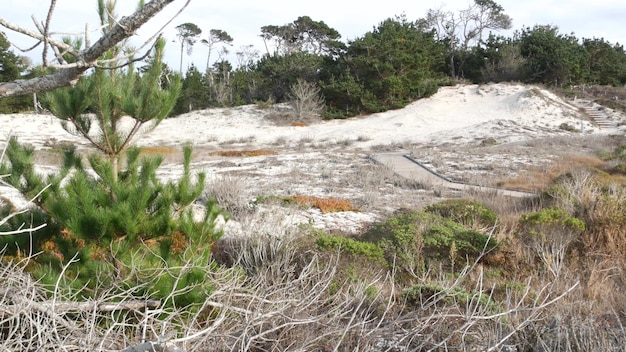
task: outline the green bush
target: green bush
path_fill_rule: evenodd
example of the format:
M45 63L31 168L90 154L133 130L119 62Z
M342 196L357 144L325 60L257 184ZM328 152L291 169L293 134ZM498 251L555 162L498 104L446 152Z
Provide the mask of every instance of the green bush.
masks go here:
M38 198L41 210L35 208L5 223L1 230L16 230L24 223L36 225L44 222L49 224L39 233L0 237L0 243L12 254L28 249L39 253L32 268L40 281L45 284L55 284L59 279L73 289L83 291L85 296L96 294L95 288L112 285L145 287L146 293L156 298L168 297L172 290L179 288L181 292L174 296L178 305L199 301L209 288L204 286L198 271L184 269L190 267L205 267L209 264L212 245L222 233L213 226L220 210L212 200L207 203L201 219L194 218L190 205L203 193L205 174L199 174L194 182L190 169L192 149L189 145L184 147L183 174L179 180L165 183L158 179L156 172L161 163L161 157L140 158L140 148L130 148L126 154L126 167L114 176L112 161L98 156L88 157L90 169L86 168L72 150L66 151L62 171L54 177L45 177L35 173L32 161L32 149L20 146L15 139L8 147L8 161L1 165L2 172L11 175L22 173L22 177L7 177L17 189L28 195L38 191L49 181L51 186ZM10 209L7 205L0 210L0 216L7 214ZM72 174L61 183L61 177L68 174ZM187 286L196 288L182 291ZM63 272L62 268L72 262Z
M4 250L5 259L8 256L27 256L34 250L41 248L42 244L49 240L59 233L59 228L42 209L34 207L25 212L15 215L2 224L0 224L0 232L8 232L20 229L36 228L42 226L43 227L35 231L9 235L5 234L0 237L0 249ZM7 203L3 206L0 206L0 220L10 215L15 209Z
M476 201L465 199L450 199L425 207L425 211L445 217L466 225L472 225L476 224L480 226L491 227L495 226L497 222L497 215L495 212L484 205Z
M440 259L449 258L454 261L458 259L463 260L467 258L477 258L483 253L493 250L497 245L497 241L493 238L478 231L472 230L459 223L446 219L428 229L424 234L424 251L428 253L432 256Z
M63 235L56 238L53 244L49 244L62 264L78 253L77 284L89 285L89 281L97 274L102 275L102 271L121 270L111 266L110 261L117 261L136 270L181 265L188 259L182 256L189 250L201 255L208 264L211 244L221 235L215 229L213 224L220 210L211 202L207 206L202 220L196 221L189 206L201 195L204 187L205 174L199 174L195 183L190 172L191 147L185 146L184 151L183 175L178 182L163 183L157 178L156 171L162 161L161 157L139 158L140 148L130 148L126 155L126 167L114 178L112 161L92 155L88 160L97 176L92 176L86 168L78 167L63 187L53 189L53 196L49 197L45 205L51 215L64 229Z
M519 221L520 229L519 236L524 246L541 259L545 266L553 275L558 276L565 260L571 244L578 240L585 230L585 223L581 220L574 217L562 209L547 208L537 212L523 214Z
M431 261L440 262L449 260L453 266L455 261L479 257L485 250L489 251L497 247L497 241L482 233L468 228L464 225L453 220L431 212L408 210L395 215L378 224L373 225L369 231L363 235L363 240L378 244L382 249L389 265L394 264L403 271L410 273L419 273Z
M519 223L521 228L521 232L525 238L537 238L543 240L548 240L563 236L576 236L582 234L585 230L585 222L572 216L563 209L548 208L537 212L524 214L520 218Z
M346 253L357 256L360 255L365 257L372 261L377 262L385 263L384 254L383 249L376 244L368 242L364 242L341 236L334 236L323 233L320 233L317 238L316 243L317 247L322 250L332 249L335 250L340 250Z

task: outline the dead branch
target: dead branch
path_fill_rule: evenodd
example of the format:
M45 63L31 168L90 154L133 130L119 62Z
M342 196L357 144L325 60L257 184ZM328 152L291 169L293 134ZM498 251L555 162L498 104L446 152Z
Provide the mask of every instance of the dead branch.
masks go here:
M54 40L48 36L31 31L13 24L0 17L0 25L13 31L27 35L40 41L46 42L58 48L72 53L76 58L75 66L62 68L51 74L31 79L0 83L0 98L5 97L30 94L49 90L74 84L87 69L97 66L100 56L118 43L130 37L143 25L174 0L152 0L132 15L123 18L117 23L93 45L85 49L75 53L71 47L64 43Z

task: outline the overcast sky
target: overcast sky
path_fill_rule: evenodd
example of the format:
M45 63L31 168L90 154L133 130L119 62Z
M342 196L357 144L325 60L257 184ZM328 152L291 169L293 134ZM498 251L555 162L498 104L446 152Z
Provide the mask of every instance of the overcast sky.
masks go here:
M189 6L165 28L164 33L170 43L166 48L166 60L172 69L178 69L180 44L171 42L175 39L175 26L187 22L196 23L204 32L201 37L205 37L210 29L222 29L234 38L232 53L246 45L252 45L262 53L266 51L259 36L261 27L267 25L282 25L294 21L300 16L308 16L317 21L323 21L329 26L339 31L344 41L360 37L388 18L403 14L411 21L424 17L429 9L441 8L456 11L469 7L470 0L423 1L409 0L383 0L379 2L344 0L287 1L283 0L235 0L227 1L191 0ZM602 38L614 44L626 42L626 1L622 0L501 0L497 2L513 20L513 31L537 24L558 26L560 33L568 34L573 32L577 38ZM83 31L87 22L93 30L98 24L96 0L57 0L56 10L51 25L52 30L71 33ZM1 7L0 17L20 25L33 29L31 14L41 22L45 19L50 1L45 0L11 0L17 5ZM152 35L183 6L186 0L176 0L138 32L133 41L137 45ZM183 63L184 71L192 61L202 70L206 67L207 47L197 44L191 57L185 54ZM136 8L137 0L118 0L118 16L129 15ZM34 42L21 35L11 33L2 28L17 45L27 47ZM29 55L36 64L41 62L41 50ZM501 34L510 35L512 31Z

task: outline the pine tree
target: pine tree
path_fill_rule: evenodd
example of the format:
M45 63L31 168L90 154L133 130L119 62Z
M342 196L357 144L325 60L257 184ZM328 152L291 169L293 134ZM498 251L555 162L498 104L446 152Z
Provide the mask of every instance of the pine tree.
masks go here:
M138 133L155 128L170 112L173 108L181 88L180 79L176 75L165 88L161 83L162 58L165 41L160 39L155 46L153 59L148 68L142 75L135 72L131 64L124 73L117 70L96 69L93 74L81 78L75 87L59 89L46 94L43 100L48 109L57 117L63 121L63 127L69 132L83 137L108 158L113 164L113 175L117 175L119 159L132 144Z
M116 47L104 55L111 66L97 69L92 74L82 77L74 87L57 90L46 94L44 101L50 111L61 120L65 129L87 140L99 153L88 155L86 164L70 149L66 154L62 169L63 183L55 182L50 188L50 193L41 204L61 230L51 239L39 245L38 261L43 264L36 269L36 275L44 282L53 283L61 275L68 275L68 284L78 290L89 289L85 294L97 294L96 287L104 285L119 286L121 281L126 285L142 286L148 294L167 296L173 289L188 282L198 283L200 279L193 271L183 273L188 263L208 265L212 244L222 233L213 226L221 210L211 201L205 204L203 216L200 220L190 207L204 191L205 174L192 175L191 165L192 146L183 146L183 175L178 181L164 182L157 177L157 170L163 158L141 156L141 148L132 146L139 134L157 126L173 109L181 88L179 76L164 80L162 59L165 41L160 40L156 43L150 62L145 69L137 73L131 65L124 71L115 67L116 58L125 51L123 47ZM185 304L201 300L208 288L201 285L198 289L169 297L173 304ZM112 1L99 0L103 24L114 21ZM174 282L153 273L166 271L171 272L180 271L181 276ZM23 173L30 174L34 165L17 162ZM62 272L57 270L74 258L79 261Z

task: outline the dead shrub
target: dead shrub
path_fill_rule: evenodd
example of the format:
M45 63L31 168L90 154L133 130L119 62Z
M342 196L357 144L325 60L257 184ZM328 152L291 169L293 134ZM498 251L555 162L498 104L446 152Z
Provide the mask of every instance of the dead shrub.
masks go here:
M295 118L299 121L309 121L319 119L321 114L325 107L324 99L321 94L321 89L315 84L298 78L297 82L290 87L291 91L289 95L288 94L289 103L292 107L295 113Z
M245 180L240 177L228 174L224 174L219 176L208 183L205 192L208 198L213 198L219 206L226 210L235 216L241 215L250 209L250 203L247 194L247 186Z
M531 191L536 191L547 188L554 183L554 180L560 176L570 172L575 169L581 168L600 169L605 167L606 163L601 158L590 156L571 156L563 158L549 167L544 166L540 167L535 167L513 178L503 180L497 183L499 187L511 189Z

